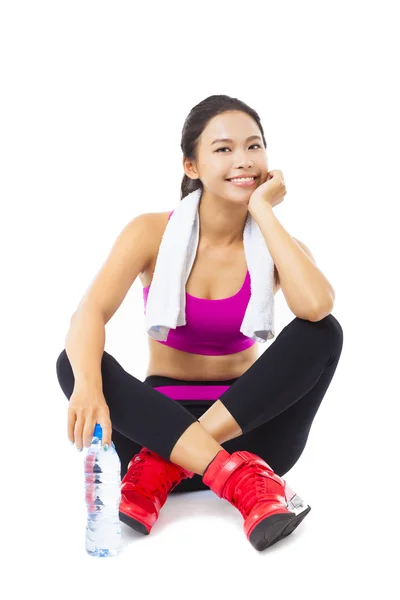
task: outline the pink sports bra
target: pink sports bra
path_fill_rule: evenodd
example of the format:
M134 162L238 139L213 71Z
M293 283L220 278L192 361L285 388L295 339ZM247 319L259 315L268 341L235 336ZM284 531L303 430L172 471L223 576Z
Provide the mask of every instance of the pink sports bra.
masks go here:
M225 355L240 352L254 345L256 341L241 333L240 329L251 294L250 287L250 275L248 269L241 289L234 295L227 298L212 300L199 298L186 293L186 325L179 326L175 329L170 329L166 340L157 342L182 351L204 355ZM143 288L143 293L145 312L150 285ZM169 214L170 218L174 211Z

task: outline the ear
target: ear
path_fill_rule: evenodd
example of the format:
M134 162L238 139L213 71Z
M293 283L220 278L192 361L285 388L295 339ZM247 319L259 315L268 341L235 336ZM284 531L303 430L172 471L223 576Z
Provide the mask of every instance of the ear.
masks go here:
M185 157L183 157L182 162L184 171L187 176L192 179L198 179L199 177L197 173L197 172L194 161L190 160Z

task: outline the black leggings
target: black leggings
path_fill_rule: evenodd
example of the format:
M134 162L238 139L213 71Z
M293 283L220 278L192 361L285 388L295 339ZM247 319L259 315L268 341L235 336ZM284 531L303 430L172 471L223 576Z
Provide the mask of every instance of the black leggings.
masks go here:
M220 445L230 453L239 450L253 452L265 460L278 475L282 476L292 468L304 450L312 423L337 367L343 344L343 330L336 318L330 314L322 320L313 322L296 317L288 324L246 372L239 377L228 381L189 381L160 376L149 376L142 382L123 369L113 356L104 351L101 363L103 393L109 408L112 425L112 439L121 461L121 477L125 475L129 461L144 446L168 460L175 444L187 428L198 419L216 400L174 399L156 388L167 386L182 386L226 385L226 390L218 398L241 427L243 434ZM74 388L74 375L67 355L64 349L59 356L56 363L58 382L69 400ZM202 481L202 476L196 473L193 478L183 480L171 493L209 489Z

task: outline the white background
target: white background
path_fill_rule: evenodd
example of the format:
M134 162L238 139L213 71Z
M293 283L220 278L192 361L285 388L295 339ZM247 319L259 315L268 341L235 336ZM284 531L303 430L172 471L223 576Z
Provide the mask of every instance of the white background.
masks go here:
M398 597L398 450L398 244L399 162L398 25L394 2L188 2L150 3L85 1L21 2L14 0L0 4L0 99L2 311L2 541L6 569L1 582L9 599L31 594L43 598L193 597L353 598L380 592L387 600ZM180 140L183 122L193 106L211 94L227 94L245 101L260 114L268 145L269 168L283 170L288 195L273 211L289 233L307 244L337 293L333 313L344 329L344 344L340 364L315 420L304 453L285 478L312 507L311 513L294 534L265 552L256 552L245 537L241 514L209 491L170 496L150 536L142 536L123 524L123 550L117 558L100 560L85 555L85 511L82 456L67 441L67 400L57 382L55 364L62 349L72 313L127 222L140 213L171 210L178 204L182 175ZM138 278L106 329L106 348L127 370L143 381L148 359L141 284ZM276 330L277 334L293 317L281 291L276 298Z

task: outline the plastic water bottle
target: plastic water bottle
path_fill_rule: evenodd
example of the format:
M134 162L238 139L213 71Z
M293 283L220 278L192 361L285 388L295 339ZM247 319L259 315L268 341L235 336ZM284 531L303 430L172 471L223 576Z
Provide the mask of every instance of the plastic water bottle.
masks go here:
M84 459L85 493L88 515L86 531L86 551L92 556L104 557L117 555L120 549L121 539L121 528L119 516L119 508L121 497L121 463L113 442L107 452L102 447L102 429L100 424L96 424L91 445L88 449Z

